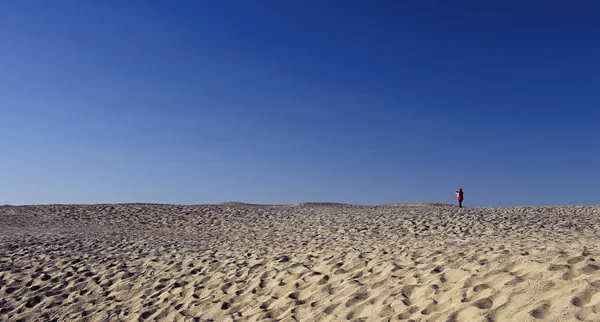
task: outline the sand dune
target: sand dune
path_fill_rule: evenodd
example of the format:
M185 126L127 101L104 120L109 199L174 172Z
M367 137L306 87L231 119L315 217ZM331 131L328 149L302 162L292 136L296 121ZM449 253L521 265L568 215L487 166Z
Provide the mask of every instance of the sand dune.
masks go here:
M138 204L114 205L0 206L0 321L406 321L600 321L600 206L590 206L463 209L440 204L371 206L318 203L274 206L226 203L219 205L182 206Z

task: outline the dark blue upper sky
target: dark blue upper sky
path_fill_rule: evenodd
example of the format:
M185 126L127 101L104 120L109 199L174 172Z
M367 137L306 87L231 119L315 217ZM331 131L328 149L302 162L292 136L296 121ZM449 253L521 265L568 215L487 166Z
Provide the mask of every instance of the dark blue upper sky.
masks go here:
M164 203L213 203L231 200L259 203L293 203L303 201L326 201L371 204L410 202L454 202L454 190L464 188L466 205L599 204L600 183L600 5L595 1L246 1L17 1L0 1L0 170L0 204L149 202Z

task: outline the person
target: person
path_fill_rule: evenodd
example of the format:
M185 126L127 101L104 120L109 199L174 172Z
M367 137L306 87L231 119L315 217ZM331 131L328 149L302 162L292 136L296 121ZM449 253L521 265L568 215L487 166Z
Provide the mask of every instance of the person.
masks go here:
M456 191L457 199L459 204L459 208L462 208L462 201L464 200L464 196L462 188L460 188Z

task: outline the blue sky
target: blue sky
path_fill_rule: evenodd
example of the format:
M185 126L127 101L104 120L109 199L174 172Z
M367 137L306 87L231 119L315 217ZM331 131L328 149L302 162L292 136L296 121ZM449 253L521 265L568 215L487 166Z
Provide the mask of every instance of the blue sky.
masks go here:
M0 204L91 203L147 202L193 204L235 200L256 203L295 203L307 200L371 204L414 202L454 202L454 190L463 187L467 206L599 204L600 190L600 19L596 19L600 4L592 1L508 1L493 3L482 1L212 1L11 1L0 1L0 197Z

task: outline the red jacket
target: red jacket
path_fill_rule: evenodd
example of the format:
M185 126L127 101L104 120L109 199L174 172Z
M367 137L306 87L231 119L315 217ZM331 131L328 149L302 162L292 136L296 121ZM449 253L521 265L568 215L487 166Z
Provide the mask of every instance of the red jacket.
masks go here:
M457 200L460 201L464 200L463 191L457 191Z

